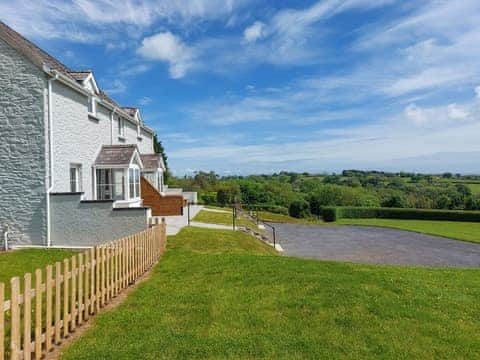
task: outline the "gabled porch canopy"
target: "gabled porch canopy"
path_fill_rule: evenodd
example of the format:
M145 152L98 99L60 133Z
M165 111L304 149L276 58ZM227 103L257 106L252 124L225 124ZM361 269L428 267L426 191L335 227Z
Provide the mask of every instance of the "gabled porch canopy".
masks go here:
M141 202L140 185L140 172L143 167L143 163L136 145L103 145L94 164L95 174L96 200L114 200L125 203L136 203Z
M142 154L141 157L144 167L142 171L142 176L159 192L163 193L164 189L163 180L163 174L165 167L162 156L159 154Z

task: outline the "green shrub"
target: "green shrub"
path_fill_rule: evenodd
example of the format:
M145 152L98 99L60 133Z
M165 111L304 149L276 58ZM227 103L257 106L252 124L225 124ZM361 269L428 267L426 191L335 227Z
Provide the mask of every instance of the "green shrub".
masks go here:
M296 200L291 203L289 207L289 214L291 217L300 218L305 218L310 216L311 215L310 211L310 207L309 203L305 200L301 199L302 200Z
M335 207L324 207L322 210L322 212L323 220L327 222L333 222L337 220L337 208Z
M325 221L335 221L342 218L378 218L401 219L424 220L464 221L467 222L480 222L480 212L474 211L458 211L440 210L401 208L347 207L327 207L323 209L323 217Z

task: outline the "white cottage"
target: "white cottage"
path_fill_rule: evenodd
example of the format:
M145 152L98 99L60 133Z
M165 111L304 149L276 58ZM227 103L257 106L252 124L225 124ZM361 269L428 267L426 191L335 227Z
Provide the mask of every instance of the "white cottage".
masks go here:
M144 229L150 216L155 215L180 215L184 205L183 198L167 197L163 194L163 173L165 169L162 157L154 153L154 131L143 122L139 109L120 106L98 87L93 72L89 70L80 71L72 70L0 21L0 228L12 245L73 246L91 245L124 236ZM149 195L147 200L141 195L144 188ZM169 211L162 214L166 202Z

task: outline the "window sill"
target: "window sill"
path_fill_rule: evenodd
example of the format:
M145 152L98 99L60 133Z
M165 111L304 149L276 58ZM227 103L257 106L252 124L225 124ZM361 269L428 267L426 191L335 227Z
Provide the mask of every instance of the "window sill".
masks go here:
M90 113L88 113L88 118L91 120L98 122L99 120L99 119L96 114Z
M114 203L114 208L123 208L138 207L142 205L142 201L141 197L136 199L120 200L116 200Z
M126 140L126 137L122 135L119 135L118 138L119 140L124 141Z

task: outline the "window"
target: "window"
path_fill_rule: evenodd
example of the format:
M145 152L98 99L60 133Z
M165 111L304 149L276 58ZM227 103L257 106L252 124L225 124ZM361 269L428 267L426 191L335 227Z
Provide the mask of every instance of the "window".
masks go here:
M74 193L75 192L79 192L82 190L81 187L81 165L71 165L70 168L70 192Z
M123 138L124 134L124 119L120 117L118 117L118 136L122 136Z
M123 169L96 169L97 193L97 200L122 200L126 199L125 188L125 173Z
M96 101L94 97L90 96L88 100L88 112L91 116L92 115L96 116Z
M129 190L130 198L132 199L139 198L140 196L140 169L136 168L130 168L129 171Z

